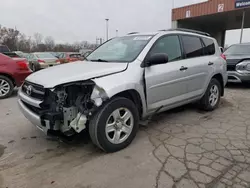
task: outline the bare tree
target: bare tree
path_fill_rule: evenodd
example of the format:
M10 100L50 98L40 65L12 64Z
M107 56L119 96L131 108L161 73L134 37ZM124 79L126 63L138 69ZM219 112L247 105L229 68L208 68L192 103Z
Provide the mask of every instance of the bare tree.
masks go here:
M55 43L53 37L49 36L47 36L44 40L45 45L48 51L49 50L53 50L55 46Z
M38 45L42 43L43 38L42 34L38 33L36 33L34 34L34 38L36 45Z
M80 49L84 49L86 48L93 49L97 46L94 44L92 44L86 41L76 42L73 44L66 43L62 44L55 44L54 39L50 36L49 36L44 39L44 44L43 42L43 38L42 34L38 33L35 33L33 37L28 37L21 33L17 30L16 29L3 27L0 24L0 44L4 44L8 46L11 50L18 50L26 52L43 51L49 51L70 52L79 52Z
M15 29L3 27L0 27L0 43L7 45L11 50L17 50L17 42L19 34L19 31Z

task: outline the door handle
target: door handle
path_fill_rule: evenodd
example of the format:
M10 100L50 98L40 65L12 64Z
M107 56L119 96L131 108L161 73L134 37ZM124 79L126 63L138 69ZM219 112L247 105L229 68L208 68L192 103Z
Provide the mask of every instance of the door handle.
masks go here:
M215 64L213 62L209 62L208 65L210 66Z
M183 66L178 70L183 71L184 71L188 69L188 67L185 67Z

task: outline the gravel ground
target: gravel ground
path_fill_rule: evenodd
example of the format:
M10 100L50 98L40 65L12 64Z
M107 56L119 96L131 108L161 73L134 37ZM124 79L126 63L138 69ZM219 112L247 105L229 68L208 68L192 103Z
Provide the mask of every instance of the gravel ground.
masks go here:
M110 188L121 188L125 187L142 188L149 188L153 187L164 188L172 187L177 188L222 188L226 187L239 188L250 188L250 95L249 88L230 86L226 91L225 97L222 99L220 108L213 112L203 112L191 105L179 108L157 115L147 127L141 127L135 140L127 149L111 154L105 154L93 145L88 138L83 138L75 143L67 144L46 138L46 136L24 118L17 107L15 95L11 98L0 101L0 188L33 188L37 187L70 188L93 188L97 187Z

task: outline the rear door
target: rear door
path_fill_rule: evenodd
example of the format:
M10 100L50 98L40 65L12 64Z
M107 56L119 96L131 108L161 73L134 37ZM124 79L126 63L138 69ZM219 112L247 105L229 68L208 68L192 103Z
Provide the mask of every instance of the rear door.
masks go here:
M188 68L185 72L186 79L187 83L187 94L190 99L194 98L202 94L203 94L204 90L207 86L206 85L211 70L209 68L210 61L212 61L211 57L210 57L205 54L204 47L205 47L203 42L199 36L193 35L181 35L182 42L183 48L185 55L185 64L184 66Z
M206 60L205 64L207 65L208 76L206 79L206 84L208 85L212 76L215 74L216 70L220 70L222 65L223 68L225 66L225 62L224 61L221 57L221 51L218 47L218 45L215 39L210 38L206 37L203 37L201 38L204 45L204 51ZM204 88L205 90L208 88ZM218 49L218 51L215 50Z

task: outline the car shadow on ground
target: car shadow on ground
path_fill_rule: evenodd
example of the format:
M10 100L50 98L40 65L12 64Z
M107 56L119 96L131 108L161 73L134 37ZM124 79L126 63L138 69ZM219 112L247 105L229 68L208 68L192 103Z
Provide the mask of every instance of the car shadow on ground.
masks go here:
M181 116L186 113L192 112L193 113L197 113L197 119L201 118L205 118L213 115L211 114L216 112L216 110L211 112L209 111L205 111L201 109L200 108L198 103L191 103L186 105L162 112L151 117L147 124L146 125L142 124L140 124L140 130L157 128L157 124L167 119L175 119L177 115L178 116ZM87 129L80 134L75 137L68 139L60 138L59 140L69 146L75 146L83 144L92 144L90 137ZM221 108L231 107L232 105L229 101L224 98L221 98L220 107Z
M140 125L139 131L143 131L146 129L153 129L157 128L158 123L162 122L160 121L164 122L165 119L172 118L170 119L176 118L176 114L182 115L182 113L185 113L191 111L199 114L206 115L207 113L210 114L210 112L203 111L199 109L199 105L195 103L191 103L193 104L189 104L179 107L163 112L162 112L151 117L147 125L141 124ZM93 144L88 133L88 130L86 130L82 132L82 133L71 139L67 139L59 138L59 140L63 142L65 144L70 147L70 146L75 147L83 145L91 145ZM222 103L224 103L223 100Z
M240 90L245 89L250 89L250 82L248 83L227 83L226 88L233 89L242 89Z

